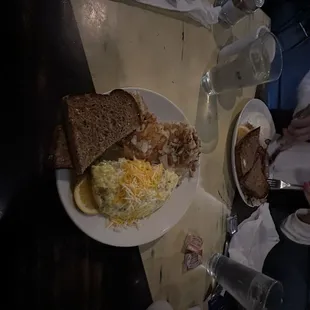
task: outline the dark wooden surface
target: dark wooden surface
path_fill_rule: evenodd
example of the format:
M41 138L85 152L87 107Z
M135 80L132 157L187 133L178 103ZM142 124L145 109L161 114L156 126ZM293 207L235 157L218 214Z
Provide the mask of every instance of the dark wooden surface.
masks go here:
M69 218L61 205L57 195L53 173L42 178L36 183L30 184L15 197L0 225L1 263L2 268L1 279L6 289L5 294L1 294L1 303L6 303L7 307L2 309L19 309L32 305L33 309L145 309L151 301L145 276L138 248L117 248L101 244L89 238L77 228Z
M5 105L1 105L2 111L1 137L0 210L0 249L1 282L0 309L23 309L27 307L34 309L125 309L145 310L152 301L138 247L118 248L101 244L89 238L78 229L65 213L57 194L54 172L46 169L45 160L56 120L61 97L69 93L82 93L94 91L94 89L71 6L68 1L44 1L24 0L18 2L16 23L18 31L15 63L16 63L14 100Z

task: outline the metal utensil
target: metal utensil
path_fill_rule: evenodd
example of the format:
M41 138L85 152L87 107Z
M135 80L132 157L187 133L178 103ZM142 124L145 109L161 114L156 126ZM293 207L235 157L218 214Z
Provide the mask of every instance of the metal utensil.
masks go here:
M303 186L301 185L288 183L281 180L273 179L268 179L269 188L272 190L290 189L299 189L299 190L303 189Z

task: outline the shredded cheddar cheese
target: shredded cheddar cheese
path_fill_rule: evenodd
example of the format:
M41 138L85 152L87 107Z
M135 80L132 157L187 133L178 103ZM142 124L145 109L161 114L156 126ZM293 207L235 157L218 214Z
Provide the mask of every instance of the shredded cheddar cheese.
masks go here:
M94 197L99 206L100 212L107 216L114 226L134 225L141 219L150 215L162 206L178 183L178 176L173 172L166 170L161 164L153 166L148 162L140 160L132 160L120 159L117 161L101 161L98 165L92 166L92 182Z

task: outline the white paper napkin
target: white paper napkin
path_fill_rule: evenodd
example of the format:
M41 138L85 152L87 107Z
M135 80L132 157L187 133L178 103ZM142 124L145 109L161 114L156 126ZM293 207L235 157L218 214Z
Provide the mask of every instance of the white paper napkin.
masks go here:
M208 28L209 26L218 22L218 18L221 7L215 7L206 0L137 0L138 2L157 7L169 10L177 11L187 13L190 17L199 22L205 27Z
M288 182L292 184L302 185L306 182L310 182L310 143L304 142L306 143L300 143L295 145L289 149L280 153L277 157L274 163L270 168L270 178L279 179Z
M281 231L291 240L297 243L306 245L310 245L310 225L300 220L298 216L303 215L305 215L309 213L309 209L299 209L293 214L289 215L287 219L282 223L281 227Z
M261 272L262 270L264 261L267 255L270 251L279 241L279 236L277 232L269 210L269 204L266 203L261 206L247 219L238 226L238 231L232 238L229 248L229 253L231 258L240 263Z

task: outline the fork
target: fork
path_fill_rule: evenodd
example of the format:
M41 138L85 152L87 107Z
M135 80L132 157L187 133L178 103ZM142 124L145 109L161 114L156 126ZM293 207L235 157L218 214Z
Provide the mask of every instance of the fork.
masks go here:
M288 183L281 180L275 179L268 179L269 188L272 190L290 189L299 189L299 190L303 189L303 186L301 185Z

